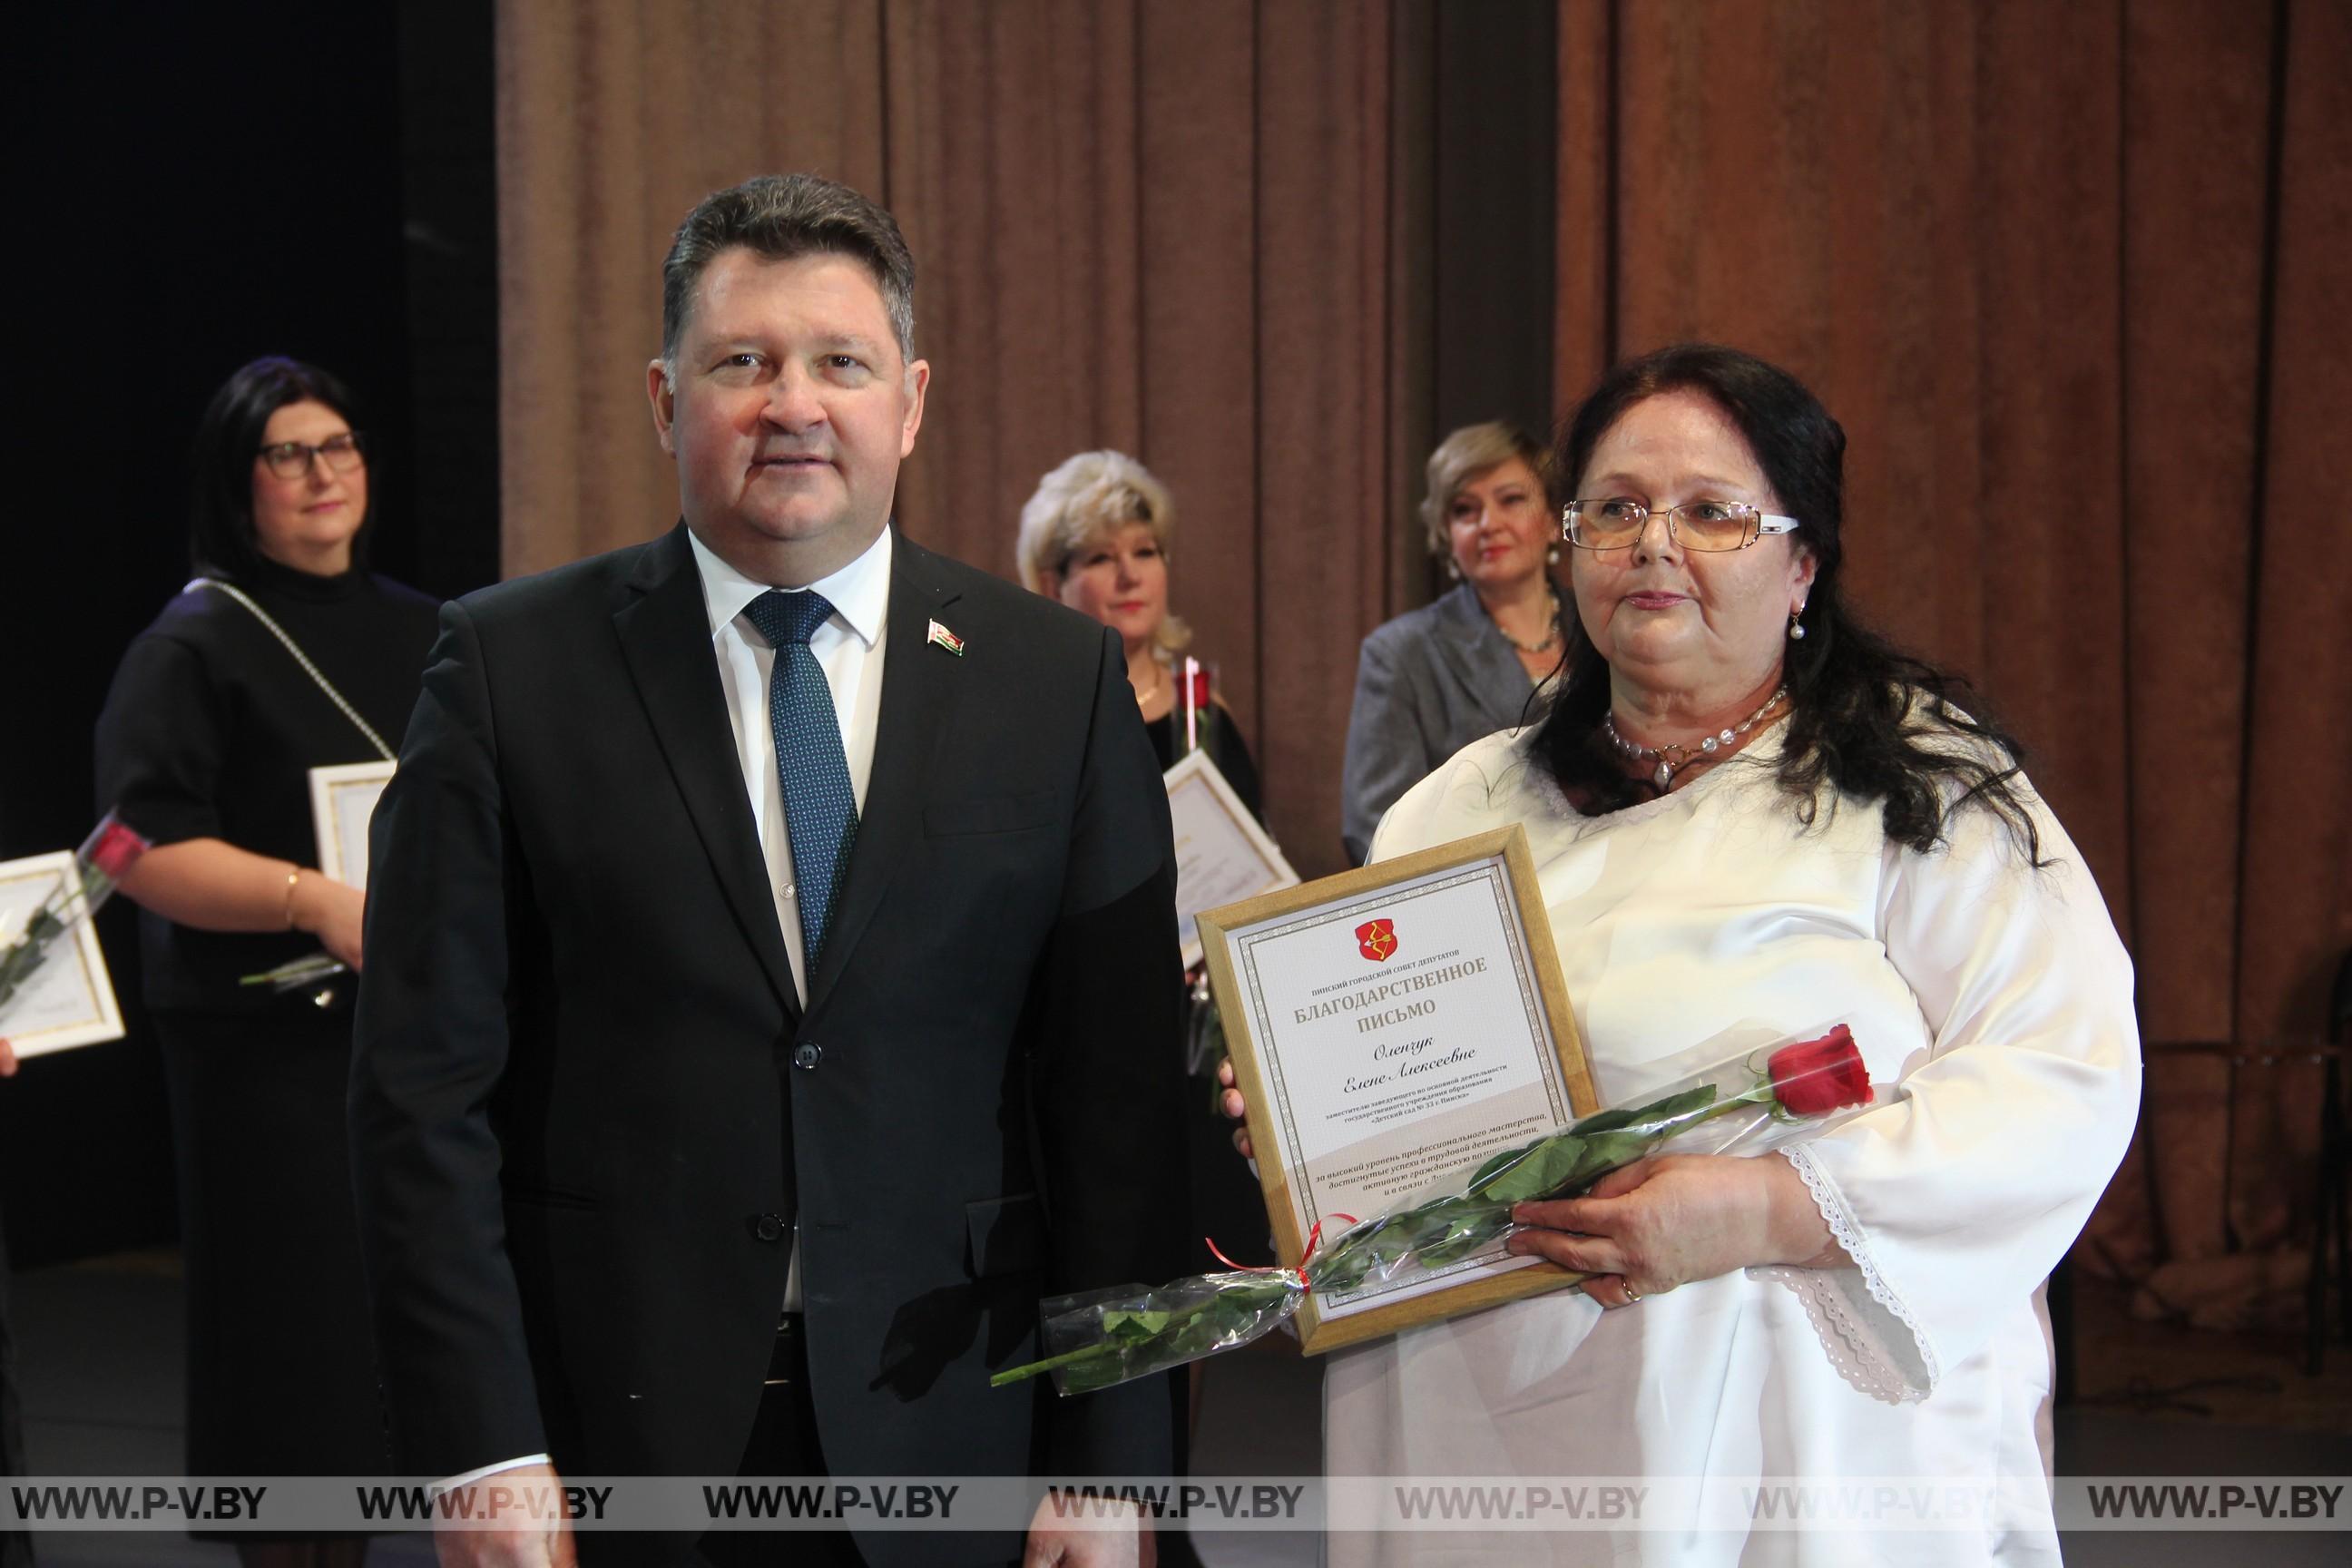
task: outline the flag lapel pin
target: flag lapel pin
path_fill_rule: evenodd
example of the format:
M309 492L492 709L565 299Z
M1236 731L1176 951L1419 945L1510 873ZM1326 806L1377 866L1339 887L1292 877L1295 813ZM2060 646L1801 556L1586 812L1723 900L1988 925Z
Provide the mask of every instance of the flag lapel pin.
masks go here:
M936 619L929 621L927 642L935 645L958 657L961 657L964 651L964 640Z

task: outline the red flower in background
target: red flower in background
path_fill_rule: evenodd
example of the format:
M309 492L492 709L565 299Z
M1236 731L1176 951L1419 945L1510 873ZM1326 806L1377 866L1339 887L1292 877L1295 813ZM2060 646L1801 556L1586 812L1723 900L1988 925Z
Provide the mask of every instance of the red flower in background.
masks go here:
M87 861L111 880L120 881L125 870L150 847L149 842L129 826L110 816L96 835L86 855Z
M1212 703L1211 679L1207 669L1195 669L1189 677L1191 689L1190 703L1195 709L1205 709Z
M1769 1056L1767 1066L1775 1098L1792 1114L1821 1115L1850 1106L1870 1103L1874 1097L1867 1068L1846 1025L1840 1024L1821 1038L1785 1046Z

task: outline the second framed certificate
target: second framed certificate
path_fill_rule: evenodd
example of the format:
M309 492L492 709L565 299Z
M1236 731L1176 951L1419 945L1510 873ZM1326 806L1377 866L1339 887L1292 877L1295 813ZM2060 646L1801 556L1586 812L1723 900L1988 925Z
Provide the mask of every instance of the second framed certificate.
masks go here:
M1516 826L1211 910L1197 917L1213 984L1251 1119L1261 1177L1282 1262L1298 1266L1317 1226L1331 1236L1467 1173L1491 1154L1562 1129L1599 1107L1560 975L1524 832ZM1497 1243L1430 1277L1308 1300L1297 1317L1304 1348L1311 1353L1564 1286L1578 1278L1545 1261L1510 1255Z
M396 763L389 761L310 768L310 778L320 870L330 878L364 890L368 878L370 825L374 807L394 773Z

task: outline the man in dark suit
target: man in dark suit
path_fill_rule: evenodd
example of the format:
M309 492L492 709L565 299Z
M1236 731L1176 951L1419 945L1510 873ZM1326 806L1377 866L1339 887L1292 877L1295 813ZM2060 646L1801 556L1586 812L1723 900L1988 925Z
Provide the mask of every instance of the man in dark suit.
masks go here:
M1165 1377L1060 1403L1034 1386L991 1391L986 1373L1031 1355L1041 1294L1170 1276L1182 1263L1174 870L1166 802L1113 636L1091 621L911 544L888 525L898 469L919 432L929 367L911 355L911 262L891 216L846 187L799 175L757 180L707 198L683 224L665 268L664 353L647 371L657 436L677 466L684 522L656 541L474 594L447 606L395 777L376 816L352 1102L354 1163L397 1461L405 1472L478 1486L489 1473L932 1475L1168 1473L1174 1416ZM871 1563L1006 1561L1020 1539L866 1532L854 1544ZM572 1543L572 1540L445 1533L444 1562L565 1562ZM691 1542L580 1533L589 1561L671 1561ZM1031 1538L1075 1563L1136 1542ZM714 1533L699 1550L720 1561L755 1542Z

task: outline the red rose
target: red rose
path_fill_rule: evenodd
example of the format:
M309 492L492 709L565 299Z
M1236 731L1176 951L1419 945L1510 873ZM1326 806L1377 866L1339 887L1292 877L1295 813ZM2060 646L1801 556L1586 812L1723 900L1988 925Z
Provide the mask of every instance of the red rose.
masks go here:
M1868 1071L1846 1026L1841 1023L1819 1039L1791 1044L1773 1053L1767 1065L1774 1094L1783 1107L1796 1115L1822 1115L1850 1106L1871 1103L1873 1094Z
M148 841L126 825L110 816L95 836L87 856L89 863L110 880L119 882L131 865L150 847Z
M1191 706L1196 710L1207 708L1212 702L1210 673L1204 669L1196 669L1189 677L1191 689L1190 698Z

